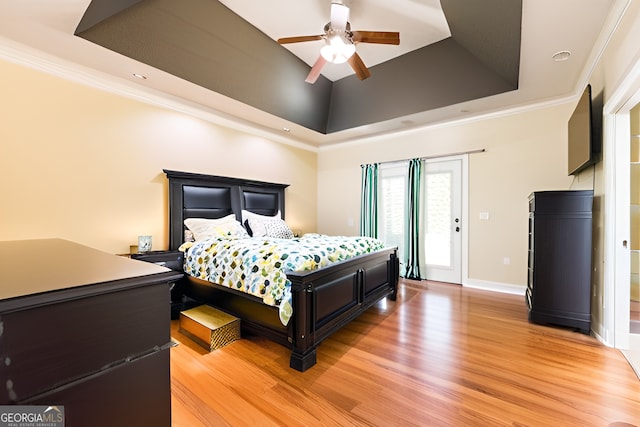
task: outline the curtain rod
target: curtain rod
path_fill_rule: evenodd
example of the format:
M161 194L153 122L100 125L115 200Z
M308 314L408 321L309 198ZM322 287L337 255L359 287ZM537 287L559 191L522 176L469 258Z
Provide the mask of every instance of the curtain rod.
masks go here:
M433 156L418 157L418 159L424 160L436 158L449 157L460 155L469 154L473 154L485 152L487 150L483 149L479 149L466 151L457 152L444 154L432 155ZM408 161L412 160L413 158L408 159L403 159L387 161L379 162L374 162L380 164L396 163ZM361 167L365 166L364 164L360 164Z

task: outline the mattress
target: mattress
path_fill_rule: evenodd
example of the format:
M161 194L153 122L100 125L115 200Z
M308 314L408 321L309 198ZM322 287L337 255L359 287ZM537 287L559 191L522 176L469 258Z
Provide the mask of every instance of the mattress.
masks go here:
M326 266L385 248L383 241L368 237L332 236L310 233L298 238L288 239L266 237L216 238L182 244L180 249L185 253L184 270L190 276L246 293L262 299L265 304L278 307L281 321L286 326L292 314L290 283L286 274L290 271L300 272L316 270Z

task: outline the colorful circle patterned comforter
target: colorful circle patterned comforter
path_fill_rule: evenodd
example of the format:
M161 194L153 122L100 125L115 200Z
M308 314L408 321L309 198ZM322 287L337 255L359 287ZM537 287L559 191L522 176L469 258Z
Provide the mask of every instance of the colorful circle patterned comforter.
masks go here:
M292 314L290 283L286 276L287 271L309 271L381 249L385 246L382 241L368 237L329 236L317 234L306 234L300 238L282 239L265 237L255 238L218 238L183 244L180 249L185 253L185 272L194 277L251 294L262 299L265 304L278 307L281 322L286 326Z

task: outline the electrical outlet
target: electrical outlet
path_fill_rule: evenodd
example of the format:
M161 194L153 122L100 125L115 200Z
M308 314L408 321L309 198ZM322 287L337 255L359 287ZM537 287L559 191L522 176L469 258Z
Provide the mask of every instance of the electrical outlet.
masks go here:
M489 212L480 212L479 217L480 220L489 220Z
M510 265L510 258L508 257L504 257L503 260L504 265Z

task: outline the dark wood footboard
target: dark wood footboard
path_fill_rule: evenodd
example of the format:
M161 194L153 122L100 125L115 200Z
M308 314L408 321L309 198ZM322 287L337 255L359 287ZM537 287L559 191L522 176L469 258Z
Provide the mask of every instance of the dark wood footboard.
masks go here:
M291 348L290 367L303 372L316 363L316 349L324 339L385 297L395 300L397 291L399 264L395 248L389 248L332 265L316 271L295 273L291 272L287 276L292 283L293 316L286 327L280 322L277 308L266 305L258 298L191 277L184 293L189 297L221 309L241 319L242 333L259 334Z
M396 298L398 278L398 261L395 249L388 249L362 256L316 271L305 273L291 273L286 276L292 281L293 307L294 316L291 320L293 329L291 338L292 342L291 367L300 371L304 371L316 363L316 348L326 338L384 297Z

